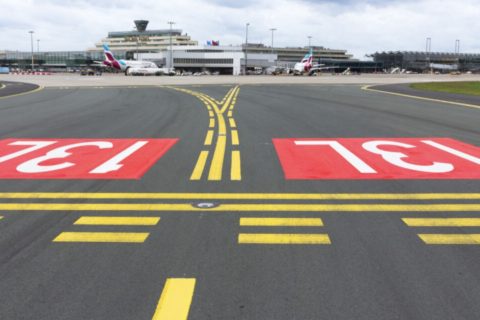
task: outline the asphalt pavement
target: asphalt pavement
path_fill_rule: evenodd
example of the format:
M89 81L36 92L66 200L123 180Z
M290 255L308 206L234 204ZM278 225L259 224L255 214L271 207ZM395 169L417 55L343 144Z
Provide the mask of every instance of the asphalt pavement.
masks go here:
M46 88L33 93L0 99L0 319L187 319L256 319L260 320L355 319L480 319L480 246L480 114L478 109L363 90L360 85L200 85L182 86L87 88ZM392 141L398 145L377 147L397 155L366 153L365 141ZM398 169L399 163L411 163L410 169ZM349 153L331 144L337 140ZM456 169L444 169L451 161ZM299 148L312 142L318 146ZM425 146L432 140L437 147ZM328 140L327 147L317 147Z

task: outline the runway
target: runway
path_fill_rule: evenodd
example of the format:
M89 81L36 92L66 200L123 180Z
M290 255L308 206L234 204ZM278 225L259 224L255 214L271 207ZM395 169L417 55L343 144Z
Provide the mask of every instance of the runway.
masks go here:
M364 90L360 84L240 84L184 85L167 84L144 87L47 87L37 92L0 99L0 282L0 319L278 319L478 319L480 312L480 254L480 113L479 109Z

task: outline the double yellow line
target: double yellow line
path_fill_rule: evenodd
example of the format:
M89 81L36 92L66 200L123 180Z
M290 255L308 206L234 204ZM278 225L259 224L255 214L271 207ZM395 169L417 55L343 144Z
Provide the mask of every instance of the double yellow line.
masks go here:
M175 90L192 95L201 100L207 109L209 116L209 127L204 142L204 148L199 155L195 166L191 175L190 180L201 180L208 162L210 159L210 165L207 179L211 181L222 181L223 169L226 151L229 144L228 135L230 135L231 157L230 176L230 180L235 181L241 180L241 164L240 151L236 149L240 145L237 127L233 114L234 109L240 89L238 85L229 90L220 102L206 94L183 88L173 87L168 87ZM226 121L225 114L227 114L228 126Z

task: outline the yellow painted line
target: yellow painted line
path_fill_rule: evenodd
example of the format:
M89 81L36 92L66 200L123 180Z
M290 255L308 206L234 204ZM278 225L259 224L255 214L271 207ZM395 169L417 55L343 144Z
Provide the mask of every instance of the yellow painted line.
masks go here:
M63 232L55 238L52 242L102 242L135 243L142 243L146 240L150 233L131 233L109 232Z
M402 218L405 224L411 227L480 227L480 218Z
M341 193L336 194L322 193L59 193L53 192L51 193L0 193L0 199L215 199L276 200L476 200L480 199L480 193L387 193L351 193L353 194ZM208 155L208 150L204 152Z
M231 128L236 128L236 123L234 119L235 118L229 118L229 123Z
M265 217L257 218L248 218L242 217L239 222L240 226L306 226L311 226L322 227L323 223L322 219L318 218L263 218Z
M215 114L214 113L213 111L209 110L209 117L213 118Z
M217 212L230 211L234 212L251 211L294 212L403 212L480 212L480 204L223 204L217 207L206 209L192 207L190 204L154 203L134 204L136 203L26 203L0 203L0 210L9 211L206 211Z
M436 102L454 105L472 108L479 109L480 109L480 105L476 105L463 103L452 101L437 99L411 95L387 91L376 89L372 89L370 85L366 86L362 86L362 90L370 91L379 92L392 95L404 97L427 101Z
M152 320L187 320L191 303L193 298L196 280L193 278L169 278L166 282L153 317Z
M417 234L426 244L441 245L461 245L465 244L472 245L480 245L480 234Z
M204 145L211 145L212 143L214 131L213 130L209 130L207 133L204 143Z
M44 89L44 87L40 86L39 87L33 90L16 94L9 95L5 96L1 96L0 99L3 99L13 97L29 94L31 94L40 91Z
M219 124L219 134L221 135L225 135L226 133L226 125L225 120L223 115L219 113L217 113L217 116Z
M220 113L224 113L230 106L232 99L238 89L238 86L236 86L229 94L225 102L222 106L222 110L221 108Z
M201 151L201 152L195 166L191 176L190 179L191 180L200 180L202 176L205 166L208 156L209 152L207 151Z
M316 244L322 244L327 245L331 244L330 237L326 234L260 234L240 233L238 237L238 243L243 244L307 244L311 245Z
M240 181L241 179L241 162L240 151L236 150L233 150L231 156L231 172L230 177L232 181Z
M160 217L116 217L94 216L82 216L73 224L78 225L118 225L141 226L152 226L157 225L160 220Z
M228 111L228 117L232 117L233 116L233 112L232 111Z
M235 145L239 145L239 141L238 132L237 130L232 130L231 133L231 141L232 145L237 146Z
M214 118L210 118L209 121L209 128L214 128L215 124L215 120Z
M213 156L209 173L208 180L211 180L218 181L222 179L222 174L224 158L225 154L226 142L226 136L223 136L223 135L218 137L217 142Z

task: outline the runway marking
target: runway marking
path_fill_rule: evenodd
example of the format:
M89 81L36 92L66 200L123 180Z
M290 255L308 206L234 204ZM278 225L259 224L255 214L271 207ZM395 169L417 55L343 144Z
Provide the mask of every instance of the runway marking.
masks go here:
M318 227L322 227L323 223L322 219L318 218L266 218L262 217L256 218L251 218L242 217L240 220L240 226L285 226L314 227L314 226Z
M222 177L223 163L225 155L226 144L226 140L227 140L225 136L219 136L217 139L217 143L215 149L208 177L209 180L221 181Z
M236 123L233 117L232 111L236 102L240 89L238 85L231 88L225 96L219 101L203 93L193 91L188 89L169 86L166 87L194 96L199 99L207 107L209 115L209 129L204 141L204 145L209 147L214 145L213 150L213 154L210 165L209 173L207 177L207 181L221 181L223 177L223 170L225 159L225 155L228 147L239 145L238 130L231 130L236 128ZM232 157L230 172L230 181L241 181L240 167L240 162L239 151L234 150L232 153ZM201 152L199 158L192 174L190 180L201 180L203 169L209 159ZM229 131L228 132L224 114L228 110ZM230 131L231 137L230 145L227 136ZM215 144L213 139L216 132L217 134ZM203 164L201 172L198 163ZM216 122L214 117L216 115Z
M63 232L55 238L52 242L88 242L113 243L111 242L120 243L143 243L148 237L150 233L131 233L109 232Z
M154 314L152 320L187 320L191 303L193 298L196 281L194 278L169 278L166 282Z
M240 151L234 150L231 155L231 170L230 179L233 181L240 181L241 179L241 164Z
M40 192L21 193L13 192L4 192L0 194L0 199L182 199L189 200L193 199L206 200L267 200L383 200L387 201L392 200L480 200L480 193L100 193L66 193L50 192L52 193ZM205 158L208 155L208 151L204 151Z
M262 234L240 233L238 237L238 242L241 244L306 244L310 245L317 244L322 244L327 245L331 244L330 237L326 234Z
M109 225L114 226L118 225L127 226L152 226L157 225L160 220L160 217L116 217L94 216L83 216L78 219L73 225Z
M460 106L471 108L480 109L480 105L469 104L452 101L424 97L406 94L398 93L394 92L371 88L372 85L366 85L368 86L364 86L360 89L367 91L370 91L379 92L392 95L404 97L420 100L435 102L443 103L448 104Z
M232 130L231 133L231 143L233 146L237 146L239 145L239 141L238 132L237 130Z
M14 94L9 95L5 96L0 96L0 99L11 98L11 97L15 97L23 95L30 94L37 92L38 92L44 89L44 87L43 86L39 86L38 88L25 92Z
M212 143L214 131L213 130L209 130L207 133L207 135L204 142L204 145L210 146Z
M480 234L417 234L420 238L425 244L436 245L480 245Z
M0 210L7 211L176 211L195 212L199 211L204 212L249 212L253 211L286 212L476 212L480 211L480 204L256 204L222 204L216 207L207 209L194 207L190 204L154 203L139 204L135 203L29 203L0 203Z
M191 176L190 179L191 180L200 180L202 176L207 160L209 153L208 151L201 151L193 171Z
M403 222L407 225L411 227L480 227L480 218L402 218Z

